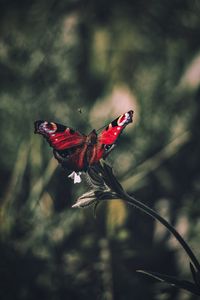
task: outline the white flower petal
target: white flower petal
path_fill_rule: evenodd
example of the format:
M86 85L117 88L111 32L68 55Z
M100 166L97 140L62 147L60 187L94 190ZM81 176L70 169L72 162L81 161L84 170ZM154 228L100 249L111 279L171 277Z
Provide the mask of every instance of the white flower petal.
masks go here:
M83 180L81 180L81 175L80 177L81 173L81 172L76 173L74 170L68 177L72 179L73 181L74 179L74 185L75 183L79 183Z

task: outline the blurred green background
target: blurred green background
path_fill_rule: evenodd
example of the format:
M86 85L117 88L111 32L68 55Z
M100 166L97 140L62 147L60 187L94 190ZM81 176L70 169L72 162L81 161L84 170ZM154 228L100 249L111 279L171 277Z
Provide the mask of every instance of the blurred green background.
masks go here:
M200 226L200 198L200 143L199 139L200 101L200 0L177 0L149 1L145 0L105 1L64 0L60 1L22 1L0 0L0 7L0 154L0 206L0 298L8 300L39 299L57 300L68 299L127 300L131 299L180 300L198 299L188 293L154 281L136 273L137 268L160 272L186 279L190 279L188 258L176 242L162 226L151 220L151 218L119 201L112 201L99 205L96 220L91 209L72 209L73 202L87 189L85 184L73 185L52 155L49 145L39 136L33 135L33 122L38 119L56 121L87 133L94 128L98 129L129 109L135 110L134 122L126 128L115 149L108 160L113 167L117 177L128 192L160 213L173 224L189 243L199 258Z

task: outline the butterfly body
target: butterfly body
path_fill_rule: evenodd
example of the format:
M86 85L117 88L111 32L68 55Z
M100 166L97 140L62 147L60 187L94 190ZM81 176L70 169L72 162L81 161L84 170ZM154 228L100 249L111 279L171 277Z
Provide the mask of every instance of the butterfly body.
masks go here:
M45 137L53 149L54 156L63 167L69 170L78 171L85 171L92 165L98 162L101 158L105 158L110 152L113 148L118 137L121 133L124 128L132 121L133 111L130 111L120 116L109 124L99 135L95 129L91 131L87 136L83 134L78 131L74 131L73 129L57 123L39 120L35 122L35 133L39 133Z

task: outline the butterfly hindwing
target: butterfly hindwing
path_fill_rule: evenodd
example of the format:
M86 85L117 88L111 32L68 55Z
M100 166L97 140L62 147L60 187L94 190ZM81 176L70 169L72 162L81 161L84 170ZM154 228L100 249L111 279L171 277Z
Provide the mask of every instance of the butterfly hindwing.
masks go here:
M38 133L42 135L46 138L50 145L52 147L56 150L63 150L83 144L86 138L86 136L77 131L75 131L72 129L63 125L56 123L39 120L35 122L35 133Z
M87 169L88 165L86 160L85 157L86 146L84 145L80 145L66 150L60 151L58 151L54 149L53 154L54 152L54 156L62 166L64 169L76 171L85 170Z

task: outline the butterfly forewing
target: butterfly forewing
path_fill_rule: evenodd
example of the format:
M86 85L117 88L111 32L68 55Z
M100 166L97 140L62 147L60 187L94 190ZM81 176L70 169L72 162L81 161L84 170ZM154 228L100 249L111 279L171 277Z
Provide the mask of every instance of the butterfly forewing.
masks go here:
M77 131L75 131L72 129L63 125L56 123L44 121L39 120L35 122L35 133L38 133L44 136L52 147L57 150L63 150L83 144L85 142L86 136Z
M132 110L120 116L113 121L99 134L98 138L98 142L101 144L107 145L111 145L115 143L117 139L127 125L132 122L133 112Z
M92 164L97 162L102 158L106 158L109 153L114 149L116 140L122 132L125 127L130 123L132 122L133 112L132 110L120 116L110 123L98 136L97 143L92 151L93 156L93 160L91 160Z

